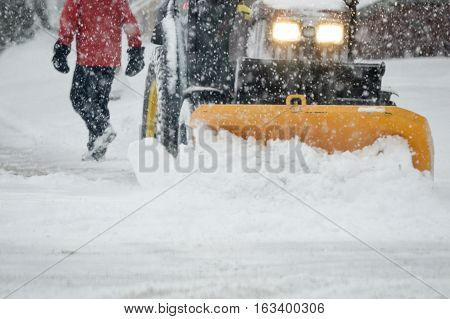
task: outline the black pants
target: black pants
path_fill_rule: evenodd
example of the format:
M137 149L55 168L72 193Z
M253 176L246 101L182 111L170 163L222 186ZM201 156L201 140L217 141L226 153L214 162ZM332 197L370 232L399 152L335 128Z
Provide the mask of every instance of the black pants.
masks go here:
M95 67L76 65L70 96L74 109L83 119L89 131L90 136L90 140L102 135L105 130L109 125L110 115L108 107L109 97L114 76L114 67Z

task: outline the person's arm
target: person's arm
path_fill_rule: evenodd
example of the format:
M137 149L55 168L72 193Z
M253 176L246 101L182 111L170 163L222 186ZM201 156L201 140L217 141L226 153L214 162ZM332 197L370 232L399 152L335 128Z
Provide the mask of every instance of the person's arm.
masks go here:
M131 48L138 48L142 46L141 33L137 21L130 8L128 0L123 0L123 28L127 36L128 40L128 46Z
M67 57L71 50L70 47L77 29L78 19L78 0L67 0L64 6L61 16L60 21L60 25L59 36L57 41L54 46L54 55L52 59L53 65L57 71L64 73L68 73L70 69L67 62Z
M67 0L62 11L60 19L59 39L58 41L62 44L68 46L72 43L75 34L77 29L78 19L78 0Z
M129 5L128 0L123 0L123 28L127 36L129 49L127 51L129 55L129 61L125 73L128 76L134 76L139 73L143 69L145 65L144 58L144 52L145 48L142 46L141 33L136 19L131 10Z

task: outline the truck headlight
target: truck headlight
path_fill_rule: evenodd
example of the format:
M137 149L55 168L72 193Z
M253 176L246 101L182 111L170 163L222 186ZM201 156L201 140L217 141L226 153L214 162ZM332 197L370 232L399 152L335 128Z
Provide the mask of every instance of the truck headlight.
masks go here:
M299 42L301 39L301 31L300 24L293 21L277 21L273 24L272 35L273 39L278 42Z
M326 24L321 24L317 27L316 34L316 41L320 44L331 44L340 45L344 43L344 25L337 23L324 23Z

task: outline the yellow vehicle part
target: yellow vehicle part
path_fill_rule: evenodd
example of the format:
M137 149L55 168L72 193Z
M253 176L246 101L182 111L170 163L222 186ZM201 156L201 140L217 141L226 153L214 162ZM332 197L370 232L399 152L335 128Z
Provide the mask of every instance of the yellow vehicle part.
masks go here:
M225 129L236 135L245 139L252 136L257 140L265 142L279 139L283 140L290 139L296 136L303 142L311 146L323 149L330 153L338 151L354 151L374 143L378 138L386 136L400 136L407 140L412 151L412 163L417 170L433 172L433 144L430 130L427 120L423 117L413 112L394 106L372 106L306 105L306 98L300 94L287 97L287 105L200 105L192 115L190 125L193 129L202 122L214 130Z
M146 117L146 122L145 137L154 137L156 134L155 120L157 108L158 99L157 98L157 84L154 80L151 84L148 99L148 103Z
M251 8L243 3L239 3L236 9L236 10L238 13L242 13L244 16L245 20L251 20L252 10Z

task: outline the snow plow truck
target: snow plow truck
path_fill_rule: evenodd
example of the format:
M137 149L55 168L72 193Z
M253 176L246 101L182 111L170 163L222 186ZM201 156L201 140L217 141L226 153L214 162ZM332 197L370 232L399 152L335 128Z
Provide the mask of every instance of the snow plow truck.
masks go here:
M433 145L429 125L423 116L396 106L391 99L391 93L382 89L382 80L385 70L385 63L356 63L354 57L357 26L357 0L290 1L264 0L245 2L237 0L167 0L160 6L158 19L151 41L157 45L148 72L143 111L142 138L157 138L173 156L177 156L180 145L195 142L192 130L202 124L216 131L223 129L245 139L252 137L263 143L269 140L298 138L306 144L323 149L330 153L357 150L372 144L380 137L399 136L408 141L411 150L413 167L421 171L433 171Z

